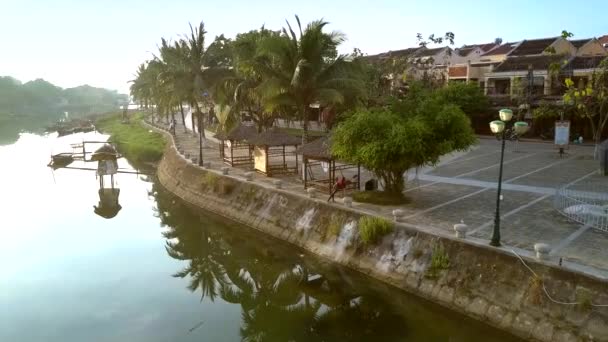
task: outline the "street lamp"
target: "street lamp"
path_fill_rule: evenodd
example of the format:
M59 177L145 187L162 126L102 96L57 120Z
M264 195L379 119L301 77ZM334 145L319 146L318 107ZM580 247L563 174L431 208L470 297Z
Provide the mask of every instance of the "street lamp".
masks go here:
M497 120L490 122L491 131L502 140L501 147L501 155L500 160L498 184L497 188L496 209L494 224L494 228L490 244L497 247L500 246L500 205L504 156L506 136L511 136L513 132L517 136L524 134L528 129L528 124L525 122L515 122L512 127L506 127L513 117L513 112L509 109L500 109L499 114L500 120Z
M199 166L203 166L203 137L202 133L203 127L202 118L202 114L199 110L198 113L198 120L199 140L199 153L198 164Z

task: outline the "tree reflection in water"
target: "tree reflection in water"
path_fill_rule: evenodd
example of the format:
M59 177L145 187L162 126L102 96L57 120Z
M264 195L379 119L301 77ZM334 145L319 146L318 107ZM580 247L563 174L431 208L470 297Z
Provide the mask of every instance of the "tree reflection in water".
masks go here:
M240 334L243 341L466 341L491 338L494 342L515 340L490 328L454 315L437 306L406 295L383 284L377 284L340 267L319 261L312 257L302 257L296 248L239 225L190 208L155 185L152 191L157 200L157 213L165 230L166 250L170 257L184 262L185 267L173 276L189 280L188 288L193 292L200 292L201 300L206 297L213 301L219 297L223 301L240 305L242 310Z
M315 264L304 262L294 250L266 237L253 236L243 226L221 223L208 216L199 216L180 202L161 193L156 196L158 202L158 214L166 230L162 233L166 239L166 250L170 257L185 262L186 266L173 276L189 280L188 288L193 292L200 292L201 298L207 297L213 301L218 297L227 302L240 305L242 309L242 322L240 331L243 341L366 341L383 336L383 341L404 338L403 323L399 317L384 310L370 298L360 296L336 285L345 286L316 273Z

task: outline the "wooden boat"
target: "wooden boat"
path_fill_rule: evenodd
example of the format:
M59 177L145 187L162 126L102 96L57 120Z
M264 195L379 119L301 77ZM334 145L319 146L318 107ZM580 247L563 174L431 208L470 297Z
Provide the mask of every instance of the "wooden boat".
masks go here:
M74 159L72 153L60 153L51 156L51 162L49 166L54 168L55 169L59 168L64 167L72 163Z

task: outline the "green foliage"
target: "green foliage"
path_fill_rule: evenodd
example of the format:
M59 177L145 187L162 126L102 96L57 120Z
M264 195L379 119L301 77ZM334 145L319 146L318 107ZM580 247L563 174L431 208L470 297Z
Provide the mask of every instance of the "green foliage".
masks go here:
M401 193L404 188L403 175L408 169L436 164L441 156L456 150L464 150L473 144L476 140L468 118L464 112L454 104L446 103L442 97L436 96L430 91L412 87L406 97L394 103L391 109L359 110L339 124L332 137L332 153L339 159L359 164L375 173L383 183L386 192Z
M567 110L571 111L574 115L588 120L592 129L596 146L596 156L597 154L597 146L601 139L602 133L608 122L608 61L604 59L593 73L589 82L576 85L571 79L566 79L565 83L566 89L563 99Z
M369 245L377 243L381 237L391 233L394 229L393 223L383 218L372 216L362 216L359 220L358 226L359 230L360 238L364 245Z
M208 187L215 187L220 177L217 175L211 172L206 172L204 176L203 174L202 181L203 185L207 186Z
M534 119L555 118L559 118L561 113L564 109L563 107L557 106L545 101L541 101L538 107L533 110L533 115Z
M353 195L353 200L357 202L364 203L368 203L380 205L397 205L409 203L409 199L405 197L402 193L395 193L380 191L366 191L364 192L355 192Z
M301 34L297 35L288 21L287 27L283 29L280 36L270 36L261 43L259 51L260 55L256 60L256 68L259 72L263 80L260 89L265 100L267 111L285 111L297 114L297 118L303 120L303 142L307 141L308 135L308 117L312 111L310 104L318 102L324 107L329 106L355 106L358 98L365 96L365 88L361 76L358 63L349 62L345 56L337 56L337 47L345 40L345 36L339 32L324 32L324 28L329 24L321 19L311 22L303 28L298 17L296 15L297 31Z
M342 214L338 214L331 216L331 217L326 231L325 238L331 237L332 238L338 237L344 225L345 225L346 221L346 216Z
M452 82L446 86L435 91L434 95L440 102L452 104L458 106L465 113L470 116L474 116L481 113L485 112L489 109L490 105L488 98L484 93L482 88L475 84L470 83L468 84L460 82Z
M183 103L189 104L198 118L202 118L206 115L212 115L214 107L212 101L218 82L228 74L232 56L230 40L221 35L217 37L208 47L205 43L206 31L202 22L196 26L190 25L190 33L182 36L178 41L172 42L162 39L158 54L152 60L140 65L131 86L130 90L134 100L147 107L154 105L160 117L175 113L177 108L181 108ZM203 124L206 120L200 120L199 125Z
M78 118L90 114L97 114L115 111L128 100L127 96L116 92L100 88L95 88L88 85L65 89L56 86L42 79L38 79L23 83L11 77L0 77L0 126L2 130L0 134L7 136L16 137L20 131L39 131L65 117L64 112L68 112L70 118Z
M433 249L431 259L431 263L428 269L427 268L426 276L430 278L436 278L441 270L447 270L450 266L450 262L449 257L446 252L442 245L436 245Z
M97 120L96 126L102 131L111 134L110 140L116 143L121 153L129 160L137 164L147 162L156 162L160 160L163 154L165 145L165 141L162 135L156 132L152 132L143 126L141 121L142 119L140 115L136 115L130 123L126 124L121 122L121 113Z

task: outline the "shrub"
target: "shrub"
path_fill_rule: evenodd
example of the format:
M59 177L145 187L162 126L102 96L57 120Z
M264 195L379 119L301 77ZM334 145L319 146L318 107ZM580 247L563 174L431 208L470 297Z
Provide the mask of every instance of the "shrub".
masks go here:
M332 237L336 238L335 237L339 236L340 233L346 221L346 217L345 216L341 214L337 214L332 216L328 225L327 229L325 233L325 238Z
M361 240L364 245L375 244L381 237L390 233L395 229L393 223L385 219L373 216L362 216L359 221L359 232Z
M440 271L450 268L450 263L449 258L442 245L437 245L439 246L434 247L431 259L431 263L426 273L427 277L434 278L438 276Z
M380 191L367 191L363 192L355 192L353 195L353 200L357 202L364 203L368 203L380 205L399 205L409 203L409 199L401 193L396 193Z

